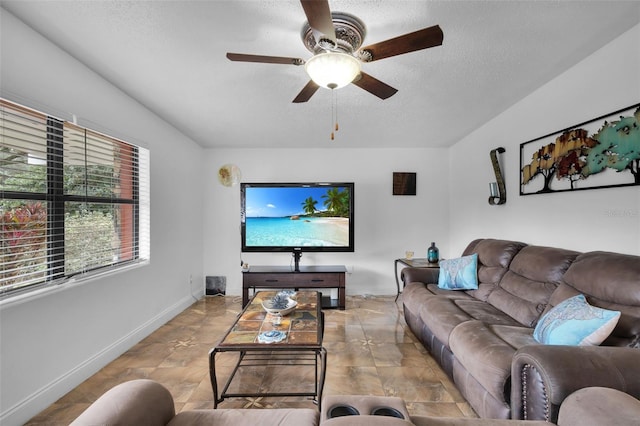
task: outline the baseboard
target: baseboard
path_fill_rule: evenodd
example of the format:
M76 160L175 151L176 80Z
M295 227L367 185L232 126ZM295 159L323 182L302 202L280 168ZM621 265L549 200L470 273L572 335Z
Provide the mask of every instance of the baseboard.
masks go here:
M121 355L137 343L146 337L194 303L194 296L188 296L169 307L151 319L74 368L51 382L13 406L0 413L0 424L4 426L22 425L53 403Z

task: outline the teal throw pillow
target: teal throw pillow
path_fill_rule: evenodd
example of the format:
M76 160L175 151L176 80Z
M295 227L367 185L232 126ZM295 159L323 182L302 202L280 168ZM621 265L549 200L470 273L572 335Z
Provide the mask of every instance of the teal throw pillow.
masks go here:
M438 287L442 289L453 290L472 290L478 288L477 269L478 254L453 259L441 260L439 263L440 270L439 272Z
M611 333L615 327L621 315L620 311L613 311L600 308L589 305L584 295L580 294L565 300L548 311L539 321L534 330L533 338L540 343L553 345L596 346L601 344Z

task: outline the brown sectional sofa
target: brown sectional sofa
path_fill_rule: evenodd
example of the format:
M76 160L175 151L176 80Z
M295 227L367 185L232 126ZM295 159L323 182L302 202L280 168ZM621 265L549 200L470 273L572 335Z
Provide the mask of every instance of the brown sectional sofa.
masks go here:
M191 410L175 413L173 398L167 389L155 381L142 379L123 383L106 392L73 422L71 426L96 426L100 425L119 426L179 426L183 425L238 426L274 425L283 426L479 426L543 426L549 423L540 421L478 419L474 418L452 418L421 416L410 416L402 399L394 397L340 395L327 396L323 400L323 413L311 408L263 409L211 409ZM640 415L640 401L616 390L595 387L580 390L566 399L561 408L559 426L602 426L608 424L619 426L635 426ZM357 415L345 415L343 408L355 409ZM402 418L389 416L389 411L399 412ZM382 410L381 415L372 415Z
M481 418L522 419L556 421L561 402L575 390L591 386L602 386L621 390L636 398L640 397L640 257L607 252L582 253L558 248L527 245L521 242L491 239L479 239L471 242L461 256L478 254L478 289L462 291L438 289L438 269L404 268L401 273L405 286L403 294L404 316L410 328L453 380L460 391ZM554 306L576 294L584 294L591 305L621 312L620 319L610 336L598 347L541 345L533 337L533 330L541 316Z

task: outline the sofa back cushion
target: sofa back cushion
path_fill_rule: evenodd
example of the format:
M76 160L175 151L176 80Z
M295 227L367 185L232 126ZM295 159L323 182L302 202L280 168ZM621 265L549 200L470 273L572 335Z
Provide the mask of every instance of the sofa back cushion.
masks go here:
M602 345L640 347L640 256L636 256L616 253L597 251L582 254L575 259L562 278L562 284L554 292L550 300L550 307L554 306L566 299L577 294L584 294L589 304L606 309L620 311L621 315L617 325L610 336Z
M489 294L496 288L497 284L502 278L507 271L514 256L527 244L514 241L491 239L478 239L471 242L464 251L462 255L466 257L475 253L478 255L478 263L477 267L478 275L478 289L467 291L467 293L479 300L487 301Z
M494 306L509 315L520 323L528 327L533 327L544 311L553 292L561 282L564 273L578 256L579 252L563 249L538 246L526 246L516 254L495 290L488 297L487 301Z

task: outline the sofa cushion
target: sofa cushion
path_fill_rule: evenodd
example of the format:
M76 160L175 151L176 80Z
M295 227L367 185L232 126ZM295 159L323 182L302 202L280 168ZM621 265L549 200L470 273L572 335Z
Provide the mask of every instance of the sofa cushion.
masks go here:
M563 277L563 281L580 292L600 300L608 301L623 305L640 306L640 263L637 256L605 252L589 252L581 255L574 261Z
M319 422L319 414L316 410L308 408L283 408L279 409L230 409L194 410L179 412L168 424L168 426L219 425L240 426L245 425L249 426L264 425L292 426L309 425L317 425Z
M452 299L467 299L472 298L467 291L454 291L443 289L438 287L438 284L428 284L427 289L433 294L442 297Z
M477 265L478 254L457 258L444 260L440 260L440 267L438 283L439 288L447 290L472 290L478 288Z
M419 317L425 325L440 342L449 348L449 336L453 329L461 323L474 319L461 309L449 299L441 298L431 298L426 300L419 312Z
M480 321L469 321L459 325L452 331L449 341L450 347L457 360L466 370L472 376L497 400L503 401L509 397L509 380L511 373L511 362L516 349L500 337L495 334L491 327Z
M543 312L553 292L561 281L562 275L579 253L574 251L555 248L535 246L528 246L521 249L514 257L507 271L499 282L499 287L492 292L487 299L489 303L511 316L523 325L533 327Z
M452 298L432 297L425 301L419 313L421 319L437 339L449 348L449 337L452 331L460 324L470 321L478 320L492 324L513 325L518 325L517 322L496 308L486 303L470 297L464 298Z
M519 348L536 343L532 336L532 329L527 327L504 325L488 325L480 321L470 321L456 327L451 334L450 339L451 349L455 355L458 363L486 390L498 401L509 401L511 367L512 357Z
M640 346L640 263L637 256L598 251L582 254L574 261L563 277L563 282L575 293L581 293L585 295L589 304L606 309L620 311L621 315L618 323L609 337L604 341L603 345L627 346L636 347ZM563 295L555 295L552 299L556 304L563 300L563 296L571 297L573 294L565 289Z
M544 310L547 304L533 302L521 297L502 287L498 287L490 295L487 302L504 312L516 320L522 325L529 327L533 327ZM505 285L512 290L517 289L513 292L518 292L524 288L518 288L519 284L528 281L508 272L506 276L512 275Z
M463 252L463 256L467 256L477 252L478 256L478 289L466 291L468 294L482 301L486 301L491 293L497 286L497 284L506 272L513 258L526 244L520 242L503 240L489 239L479 239L471 242Z
M507 269L513 258L526 244L521 242L495 239L479 239L471 242L464 251L462 256L470 255L474 253L478 254L480 263L489 267L499 267ZM495 277L495 281L499 280L499 277Z
M533 329L528 327L518 326L496 325L489 325L488 327L494 334L516 350L527 345L537 344L537 343L533 336Z
M402 294L402 298L404 309L417 316L427 300L435 297L440 298L465 299L472 299L469 295L464 292L455 292L439 289L436 283L428 284L420 282L411 282L406 285Z
M580 294L563 301L544 315L536 327L533 334L536 341L545 344L568 345L600 345L611 333L620 318L620 312L607 310L591 306L587 302L584 295Z
M402 298L404 309L412 313L413 315L418 316L421 309L428 299L432 298L435 294L428 290L427 285L421 282L411 282L411 283L406 284L402 293Z

